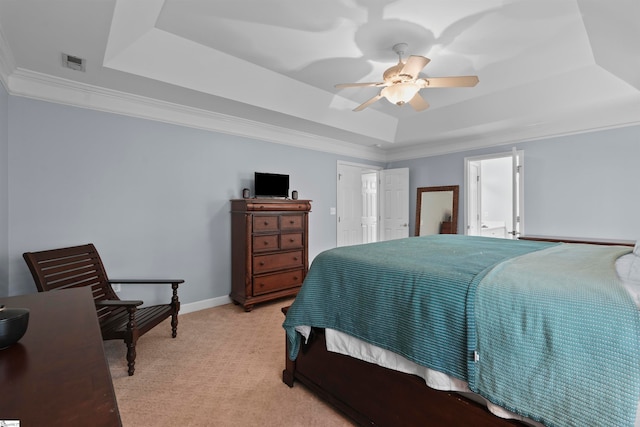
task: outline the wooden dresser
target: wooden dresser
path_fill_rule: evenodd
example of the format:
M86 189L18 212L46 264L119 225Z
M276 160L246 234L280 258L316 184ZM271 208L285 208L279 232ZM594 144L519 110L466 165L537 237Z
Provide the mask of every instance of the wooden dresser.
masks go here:
M251 311L255 304L297 294L308 270L308 217L311 207L311 200L259 199L233 199L231 203L232 227L232 290L230 296L235 303L243 305L245 311Z

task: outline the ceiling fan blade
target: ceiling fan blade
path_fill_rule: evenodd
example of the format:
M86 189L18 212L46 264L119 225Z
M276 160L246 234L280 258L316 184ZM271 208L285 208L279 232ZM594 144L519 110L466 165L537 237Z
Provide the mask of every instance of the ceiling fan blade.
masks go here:
M370 105L379 100L383 96L380 94L378 94L357 107L352 111L354 111L359 112L357 111L361 111Z
M428 103L419 93L415 93L417 94L409 101L409 103L413 108L414 110L419 112L425 110L430 107Z
M386 85L386 82L370 82L366 83L354 83L336 84L335 87L338 88L359 87L371 87L382 86Z
M424 81L424 83L421 82L422 87L429 88L452 87L472 87L476 85L479 81L478 76L458 76L454 77L438 77L419 79Z
M410 55L400 73L400 75L409 75L412 79L416 79L421 71L430 61L430 59L422 56Z

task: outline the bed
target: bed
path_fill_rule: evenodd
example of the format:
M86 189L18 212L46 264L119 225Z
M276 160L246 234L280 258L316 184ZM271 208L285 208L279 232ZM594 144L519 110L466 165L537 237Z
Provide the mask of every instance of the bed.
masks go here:
M636 270L640 274L640 250L627 242L595 245L544 240L550 239L511 240L455 235L437 235L333 249L316 256L297 299L286 311L287 353L283 381L290 386L299 381L362 425L484 425L488 426L515 425L636 425L640 383L640 321L636 277L628 277Z

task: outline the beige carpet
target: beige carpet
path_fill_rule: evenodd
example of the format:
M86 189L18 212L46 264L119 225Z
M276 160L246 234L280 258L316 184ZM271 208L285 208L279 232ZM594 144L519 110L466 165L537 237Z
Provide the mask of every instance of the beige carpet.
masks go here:
M285 335L281 325L285 318L279 309L290 304L291 299L258 305L248 314L241 307L230 304L179 316L178 337L170 339L170 325L168 319L138 340L135 376L127 376L124 342L116 341L105 341L105 349L110 368L122 420L125 427L202 426L350 426L354 425L341 414L313 395L304 386L296 383L292 389L287 386L281 380L285 361Z

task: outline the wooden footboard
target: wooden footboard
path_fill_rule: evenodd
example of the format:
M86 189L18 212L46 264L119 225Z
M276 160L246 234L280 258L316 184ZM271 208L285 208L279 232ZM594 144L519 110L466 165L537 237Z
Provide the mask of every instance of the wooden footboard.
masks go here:
M484 407L456 393L439 391L429 388L422 378L388 369L353 358L326 350L324 330L314 328L308 344L303 345L296 360L291 362L288 357L288 343L286 351L286 368L283 372L283 381L292 388L296 380L308 387L316 394L343 412L360 425L375 426L467 426L471 425L480 427L523 426L520 422L502 419L493 415Z

